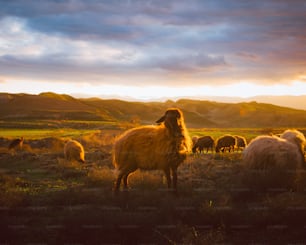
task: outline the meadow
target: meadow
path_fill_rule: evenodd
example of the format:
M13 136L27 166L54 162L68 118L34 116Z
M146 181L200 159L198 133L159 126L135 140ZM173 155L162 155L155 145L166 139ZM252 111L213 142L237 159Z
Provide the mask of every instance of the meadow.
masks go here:
M54 127L50 124L33 125L17 129L12 126L1 127L0 156L0 244L273 244L304 244L306 224L306 194L304 190L297 192L290 190L276 189L263 193L253 192L242 183L241 152L218 154L211 152L207 154L189 154L187 160L178 168L178 196L167 191L165 178L161 171L136 171L130 178L130 189L114 196L112 189L116 174L111 161L111 150L115 137L134 124L105 124L81 122L67 122L65 129ZM283 132L283 128L210 128L194 129L188 129L191 136L211 135L215 138L226 133L243 135L249 140L258 135ZM86 163L66 162L63 155L63 143L70 138L76 139L84 144ZM25 136L24 149L8 153L7 146L12 138Z

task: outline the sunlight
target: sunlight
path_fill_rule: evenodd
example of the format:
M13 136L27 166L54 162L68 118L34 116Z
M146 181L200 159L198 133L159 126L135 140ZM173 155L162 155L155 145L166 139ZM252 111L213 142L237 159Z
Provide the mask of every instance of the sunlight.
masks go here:
M37 94L48 91L58 93L75 95L78 97L92 97L117 98L131 100L140 100L144 101L173 99L184 98L202 98L206 96L213 96L236 97L244 98L261 95L301 95L306 94L306 83L299 81L295 81L290 84L259 85L248 82L242 82L228 85L210 86L212 85L198 86L175 87L159 86L134 86L104 85L84 83L56 82L40 82L20 80L13 80L9 81L0 82L0 91L11 93L24 93Z

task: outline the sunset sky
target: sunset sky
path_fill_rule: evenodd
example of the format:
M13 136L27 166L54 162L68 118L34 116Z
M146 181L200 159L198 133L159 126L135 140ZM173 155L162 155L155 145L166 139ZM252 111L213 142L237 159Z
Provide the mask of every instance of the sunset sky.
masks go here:
M46 91L83 96L94 96L148 100L177 97L226 96L235 96L246 97L258 95L306 95L306 0L258 0L254 1L234 0L178 0L136 1L132 0L110 1L72 0L68 1L54 0L39 1L29 0L2 0L0 4L0 92L18 93L22 92L35 94Z

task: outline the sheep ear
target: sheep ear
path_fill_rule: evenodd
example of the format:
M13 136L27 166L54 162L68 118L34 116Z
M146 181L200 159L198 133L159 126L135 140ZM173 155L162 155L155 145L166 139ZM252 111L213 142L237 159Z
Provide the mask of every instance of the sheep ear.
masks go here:
M156 123L160 123L165 121L165 115L163 116L158 120L157 119Z

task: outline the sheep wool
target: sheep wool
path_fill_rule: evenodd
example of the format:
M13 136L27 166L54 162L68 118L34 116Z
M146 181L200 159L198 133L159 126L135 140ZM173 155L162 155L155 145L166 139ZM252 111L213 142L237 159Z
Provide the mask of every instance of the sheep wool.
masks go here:
M280 137L274 136L259 136L252 140L248 146L245 149L243 153L243 164L246 171L245 180L249 187L257 191L264 191L296 189L300 178L299 174L304 166L304 155L301 149L305 142L305 137L301 132L294 130L286 130Z
M237 141L235 137L231 135L224 135L220 137L216 140L215 146L216 144L215 149L216 153L219 153L221 149L224 153L225 152L227 148L229 152L235 148Z
M85 154L83 146L78 141L74 140L70 140L65 144L64 149L64 151L65 159L69 161L74 161L72 160L78 161L84 163L85 161Z
M197 150L201 153L203 150L203 153L205 148L207 154L209 150L213 151L214 145L214 139L210 136L201 136L193 146L192 151L194 153L198 152L197 151Z
M192 137L192 141L193 147L195 145L199 138L198 136L194 136Z
M304 149L306 142L304 134L297 130L293 129L287 129L289 130L285 130L280 136L280 138L286 139L288 141L293 143L297 145L297 146L300 150L303 155L304 155Z
M128 130L115 141L113 149L113 163L118 171L118 174L114 189L115 191L119 190L122 178L123 178L124 187L127 188L129 174L139 169L148 170L163 170L166 176L168 187L176 190L177 184L177 167L186 159L187 153L190 149L191 143L184 121L183 114L178 108L169 108L164 115L156 122L160 125L144 126ZM170 176L170 171L172 174L172 180Z
M236 146L236 147L238 151L243 149L247 146L247 142L245 138L245 137L237 135L235 135L236 141L237 141Z
M25 138L21 137L20 138L12 140L9 145L8 148L9 150L19 147L17 148L21 149L23 145L24 139Z

